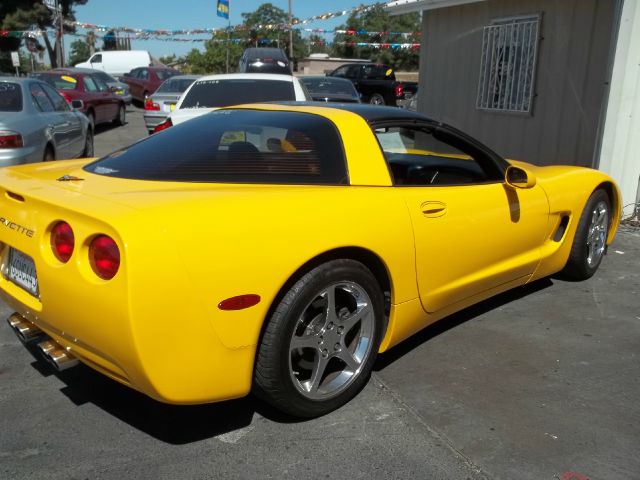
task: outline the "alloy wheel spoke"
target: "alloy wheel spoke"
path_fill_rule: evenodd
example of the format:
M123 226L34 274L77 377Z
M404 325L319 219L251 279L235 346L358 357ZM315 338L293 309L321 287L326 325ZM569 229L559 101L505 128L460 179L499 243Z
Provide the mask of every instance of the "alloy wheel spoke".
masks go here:
M329 358L324 356L319 352L316 355L316 361L313 368L313 371L309 380L307 383L307 391L310 393L315 393L318 389L323 376L327 366Z
M351 353L348 349L344 348L336 354L336 357L343 361L346 365L347 369L353 372L357 371L360 368L361 362L356 359Z
M364 304L359 306L353 314L343 318L339 318L339 324L344 327L344 334L346 335L360 320L364 320L372 311L369 304Z
M326 290L326 312L325 327L330 321L335 323L337 319L336 308L335 289L336 291L335 285Z

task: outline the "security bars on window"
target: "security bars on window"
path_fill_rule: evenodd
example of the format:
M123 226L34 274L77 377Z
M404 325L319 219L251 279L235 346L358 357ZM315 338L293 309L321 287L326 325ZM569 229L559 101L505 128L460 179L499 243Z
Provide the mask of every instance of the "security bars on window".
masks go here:
M531 113L539 30L539 16L529 17L496 21L493 25L484 27L481 63L476 108L485 110Z

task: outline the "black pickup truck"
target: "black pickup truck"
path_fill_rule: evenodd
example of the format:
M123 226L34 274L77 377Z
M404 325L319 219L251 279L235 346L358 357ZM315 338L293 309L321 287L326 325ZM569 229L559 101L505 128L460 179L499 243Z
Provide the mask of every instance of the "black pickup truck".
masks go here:
M352 81L357 91L360 93L362 102L374 104L398 106L403 102L410 99L417 89L417 83L413 82L407 82L403 83L397 81L393 69L386 65L373 63L352 63L343 65L327 75L330 76L339 77L348 79Z

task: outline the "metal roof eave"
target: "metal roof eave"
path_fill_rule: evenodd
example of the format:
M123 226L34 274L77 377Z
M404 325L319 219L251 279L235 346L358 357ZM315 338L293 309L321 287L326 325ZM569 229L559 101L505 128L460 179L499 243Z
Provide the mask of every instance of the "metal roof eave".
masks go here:
M392 15L397 15L419 11L430 10L481 2L487 0L395 0L387 3L384 7L385 10Z

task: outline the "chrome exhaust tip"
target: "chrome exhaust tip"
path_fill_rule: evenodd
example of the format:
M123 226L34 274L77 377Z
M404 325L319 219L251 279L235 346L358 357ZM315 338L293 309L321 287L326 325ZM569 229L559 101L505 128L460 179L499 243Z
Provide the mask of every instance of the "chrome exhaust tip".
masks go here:
M7 320L7 321L18 337L23 343L29 343L42 338L46 335L41 329L17 313L13 313Z
M58 371L62 371L75 366L79 364L79 360L69 353L68 353L66 349L51 339L38 343L38 348L48 362Z

